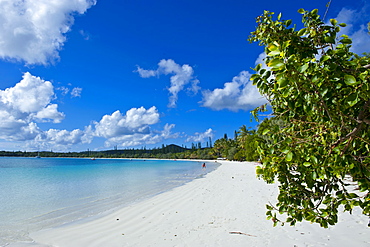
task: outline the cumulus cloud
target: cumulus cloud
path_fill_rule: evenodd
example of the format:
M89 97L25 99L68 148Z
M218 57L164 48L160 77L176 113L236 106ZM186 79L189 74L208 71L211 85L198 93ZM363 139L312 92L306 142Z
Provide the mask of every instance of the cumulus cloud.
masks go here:
M23 76L22 80L13 87L7 88L4 90L0 90L0 139L11 141L25 141L35 139L42 131L35 122L49 122L60 123L65 117L64 113L58 111L58 106L51 103L55 96L52 83L44 80L39 77L34 76L27 72Z
M139 67L136 71L142 78L146 78L163 75L167 75L172 74L170 78L171 85L168 89L170 94L168 107L176 107L177 102L178 98L178 93L184 89L186 85L190 84L190 86L185 90L193 92L195 95L199 90L198 83L200 82L194 76L194 71L192 67L186 64L181 66L170 59L167 60L163 59L158 63L158 68L155 70L146 70Z
M45 150L49 149L61 151L65 151L69 150L72 145L84 143L90 143L93 139L93 132L91 126L87 126L84 130L76 129L71 131L65 130L51 129L44 131L39 130L38 134L34 138L30 138L26 143L25 141L25 146L29 149Z
M28 72L23 74L23 79L13 87L8 88L4 90L0 90L0 113L3 117L5 116L11 121L18 123L28 124L34 120L44 121L51 121L58 123L65 118L64 113L58 111L58 106L55 104L51 104L51 102L54 98L54 89L52 83L32 75Z
M32 75L27 71L23 76L22 80L13 87L10 87L0 91L0 139L10 142L24 141L25 147L42 150L49 149L68 150L69 146L86 143L91 143L95 137L105 138L107 147L113 145L128 146L134 146L144 144L153 144L169 138L177 138L179 134L170 132L176 126L172 124L166 124L163 130L155 130L150 127L160 121L160 115L156 107L152 107L146 110L144 107L130 109L123 114L118 110L109 115L103 116L100 121L96 121L92 124L81 129L68 130L51 128L47 130L42 130L37 124L41 122L47 122L60 123L65 117L64 113L58 111L58 105L52 102L56 99L52 83ZM62 86L59 90L68 94L70 90ZM71 90L76 91L75 95L80 94L81 90L79 87Z
M53 123L60 123L62 119L63 120L65 116L64 113L59 112L57 108L58 108L58 105L54 104L50 104L36 113L34 116L35 118L45 122L49 119L51 119L55 122Z
M159 131L157 130L146 133L134 133L130 135L123 135L110 138L104 143L107 147L115 145L119 145L123 147L133 146L137 146L147 144L155 144L161 142L162 142L167 139L175 138L179 138L179 133L171 133L172 129L176 126L173 124L165 124L163 130Z
M209 137L213 138L214 134L213 130L210 128L205 131L206 132L200 133L196 132L193 136L188 136L185 141L186 142L205 142L203 141L208 140Z
M9 141L25 141L32 140L37 137L37 135L41 133L41 131L38 127L36 123L32 122L28 122L21 119L18 119L6 112L2 111L0 111L0 139L1 139Z
M232 111L245 110L249 110L253 108L262 105L268 101L261 95L256 87L252 83L250 79L251 74L246 71L242 71L239 75L234 77L231 82L225 83L223 88L217 88L212 91L208 90L203 91L203 97L202 106L210 108L214 110L218 110L227 109Z
M55 99L54 88L52 83L32 75L27 71L23 76L22 80L13 87L7 88L4 90L0 90L0 139L8 141L24 141L29 144L34 148L49 147L58 147L62 150L65 149L65 146L79 143L90 143L93 137L91 127L86 127L84 131L77 129L72 131L51 129L44 131L38 126L36 122L47 122L51 121L55 123L61 122L65 117L64 113L58 111L58 105L51 102Z
M370 36L367 29L367 23L369 22L370 18L368 11L369 8L365 6L364 8L358 11L353 10L344 8L340 11L335 19L337 19L339 23L345 23L348 25L341 29L340 35L344 34L348 36L352 39L352 44L351 51L358 54L361 54L365 52L369 52Z
M150 133L149 126L158 122L159 120L159 114L155 106L153 106L147 110L143 107L137 108L133 108L127 111L125 115L124 115L118 110L112 114L103 116L99 122L95 122L95 135L101 137L108 138L114 138L127 135L142 134L146 134Z
M62 145L62 146L74 144L85 143L89 143L92 141L93 137L91 129L91 126L85 128L85 130L76 129L71 131L64 130L50 129L44 132L40 137L40 141L45 141L55 145Z
M166 124L163 130L160 131L151 129L151 125L155 124L159 122L159 114L156 107L152 107L146 110L144 107L130 109L124 114L117 110L110 115L106 115L98 122L94 123L95 128L94 135L98 137L103 137L107 139L105 143L107 147L115 145L126 146L135 146L145 144L154 144L169 138L176 138L180 135L177 133L171 133L171 130L176 126L172 124Z
M69 31L74 21L74 13L83 14L92 6L96 4L96 0L40 0L36 1L32 0L2 0L0 3L0 34L0 57L3 59L13 59L19 61L24 61L28 64L46 64L59 58L59 53L66 39L65 34Z

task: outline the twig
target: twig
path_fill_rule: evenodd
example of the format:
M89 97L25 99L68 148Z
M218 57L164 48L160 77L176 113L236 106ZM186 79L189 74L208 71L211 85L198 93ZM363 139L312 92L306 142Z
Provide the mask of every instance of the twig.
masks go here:
M326 11L324 15L323 20L325 20L327 14L331 3L331 0L327 3L326 8L327 6Z
M253 235L240 232L229 232L229 234L237 234L250 236L254 237L258 237L254 235Z

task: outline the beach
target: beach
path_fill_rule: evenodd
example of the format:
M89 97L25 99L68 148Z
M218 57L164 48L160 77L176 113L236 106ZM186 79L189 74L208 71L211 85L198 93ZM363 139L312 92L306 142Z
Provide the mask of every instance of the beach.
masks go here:
M61 247L102 246L256 246L370 246L370 229L367 225L369 219L357 210L352 213L340 213L338 224L327 229L320 228L317 224L311 224L307 222L298 223L293 227L287 225L273 227L271 221L266 220L265 211L265 203L275 202L278 190L276 184L267 184L262 180L257 179L255 173L256 163L221 161L222 165L202 178L196 179L186 184L142 201L122 208L108 215L88 221L78 222L56 228L42 230L37 232L31 233L32 243L18 243L9 246L57 246Z

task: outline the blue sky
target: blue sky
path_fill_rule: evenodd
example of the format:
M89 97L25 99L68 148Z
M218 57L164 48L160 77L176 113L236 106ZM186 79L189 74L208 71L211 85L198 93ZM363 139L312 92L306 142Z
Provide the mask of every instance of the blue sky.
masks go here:
M250 110L266 102L249 80L254 66L263 55L263 48L245 41L256 26L255 18L266 10L283 13L283 19L290 19L299 24L302 16L296 10L303 8L310 10L317 8L323 17L328 1L244 1L216 0L212 1L130 0L39 0L0 0L0 150L42 150L65 151L101 150L117 148L158 147L164 144L190 145L201 141L204 147L210 136L213 141L222 137L225 133L230 136L243 125L255 128L257 122L251 122ZM358 53L369 52L370 38L365 27L370 20L369 5L366 1L338 1L332 1L326 19L335 18L350 25L342 31L354 39L353 51Z

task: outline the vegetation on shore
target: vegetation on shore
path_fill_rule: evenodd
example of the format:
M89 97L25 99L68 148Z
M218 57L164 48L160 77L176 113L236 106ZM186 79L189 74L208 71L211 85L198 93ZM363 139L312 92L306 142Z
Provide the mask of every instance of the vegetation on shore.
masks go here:
M17 157L34 157L38 156L43 157L55 157L96 158L147 158L170 159L212 159L223 158L231 160L246 161L254 161L258 159L258 155L256 149L256 142L260 137L255 130L250 130L244 125L237 131L235 131L234 138L228 138L226 133L223 138L216 140L214 144L208 143L206 147L201 147L200 143L195 144L193 143L191 148L182 147L173 144L169 145L163 145L159 148L148 149L144 147L136 149L131 148L125 149L117 149L100 151L66 152L58 152L46 151L38 152L16 151L0 151L0 156Z
M351 212L356 207L360 208L364 215L370 216L370 73L370 54L359 55L350 51L352 40L346 35L339 36L341 28L347 25L332 18L328 25L319 17L317 9L310 11L301 9L297 11L302 15L303 28L299 29L291 20L283 20L281 14L274 18L274 13L267 11L257 18L257 28L251 35L249 40L265 47L267 69L260 64L255 68L256 73L252 77L254 83L269 102L274 116L264 128L259 130L269 138L259 142L257 149L261 158L262 165L257 168L257 175L268 183L279 181L279 194L276 204L267 205L267 215L275 225L279 222L293 225L297 222L305 220L327 227L338 223L338 212L342 210ZM263 106L254 110L255 115L264 110ZM277 212L286 216L282 219Z

